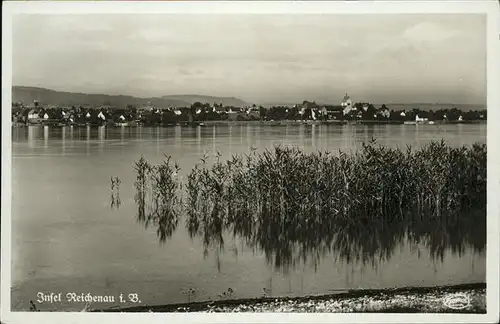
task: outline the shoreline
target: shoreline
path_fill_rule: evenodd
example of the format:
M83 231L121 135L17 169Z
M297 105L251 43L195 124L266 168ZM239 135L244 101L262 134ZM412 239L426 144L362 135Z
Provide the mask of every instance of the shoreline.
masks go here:
M418 312L441 313L486 313L486 283L463 284L428 287L404 287L384 289L349 289L336 293L295 297L268 297L182 303L150 306L150 305L121 308L112 308L95 310L91 312L329 312L334 313L357 312L380 312L401 313ZM444 302L457 294L464 295L470 300L470 305L461 309L447 307Z
M179 126L184 127L199 127L218 125L264 125L275 126L298 125L302 124L307 125L387 125L406 125L410 126L425 125L434 125L434 126L452 124L452 125L465 124L487 124L487 120L448 121L436 121L432 124L428 122L416 123L412 121L387 120L383 121L377 120L315 120L280 120L276 121L270 120L249 120L245 121L231 120L213 120L209 121L203 121L190 123L188 122L180 122L176 124L154 124L150 125L146 124L133 124L133 123L125 125L105 124L101 125L97 124L53 124L35 123L31 124L17 123L12 123L11 127L15 128L19 127L38 126L46 126L58 128L67 127L102 127L102 126L115 128L156 127L175 127Z
M409 121L387 120L383 121L379 120L318 120L284 120L274 121L268 120L246 121L229 121L203 121L202 123L206 125L225 125L229 124L233 125L248 124L268 124L273 126L294 124L317 125L325 124L328 125L367 125L403 125ZM487 120L470 120L468 121L449 121L445 122L441 121L434 121L434 124L430 124L427 122L416 123L410 124L405 125L436 125L457 124L487 124Z

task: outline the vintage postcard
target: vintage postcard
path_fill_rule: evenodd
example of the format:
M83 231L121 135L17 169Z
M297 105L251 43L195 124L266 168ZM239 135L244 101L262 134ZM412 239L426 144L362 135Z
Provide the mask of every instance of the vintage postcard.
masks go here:
M4 2L2 37L2 200L1 323L107 323L111 320L131 322L316 322L498 322L499 309L499 202L499 149L495 122L500 119L499 1L296 2L53 2Z

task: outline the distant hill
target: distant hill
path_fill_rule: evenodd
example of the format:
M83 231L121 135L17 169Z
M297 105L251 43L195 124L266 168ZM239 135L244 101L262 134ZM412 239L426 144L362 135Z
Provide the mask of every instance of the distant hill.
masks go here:
M33 103L34 100L38 100L42 105L46 104L66 106L79 105L110 105L119 108L123 108L129 105L134 105L138 107L144 105L153 105L158 108L177 107L187 107L197 101L206 102L211 104L215 103L223 103L224 105L243 106L247 103L237 98L232 98L190 95L185 95L143 98L121 95L89 94L57 91L43 88L22 86L13 86L12 95L13 102L21 102L27 105Z
M190 104L186 102L178 100L173 100L158 98L141 98L130 96L118 95L92 94L65 92L35 87L13 86L12 100L16 102L22 102L25 104L31 104L34 100L38 100L42 104L47 104L67 106L76 105L109 105L123 108L130 104L131 105L139 106L151 104L160 108L165 108L171 106L189 106Z
M27 105L33 103L34 100L38 100L42 105L46 104L66 106L77 105L109 105L123 108L130 104L138 107L144 105L153 105L159 108L176 107L187 107L195 102L210 103L208 104L219 103L228 106L242 107L250 104L236 97L220 97L188 94L178 95L169 95L161 97L140 98L131 96L119 95L91 94L57 91L43 88L22 86L13 86L12 95L13 102L22 102ZM465 104L401 103L386 103L387 107L392 110L410 110L414 108L428 110L449 109L455 107L463 111L474 110L481 110L486 109L486 105ZM270 104L263 104L264 107L269 107L275 105L285 105L292 106L292 103ZM374 104L378 108L383 104ZM322 104L318 100L317 104Z
M282 106L293 107L293 106L301 103L297 102L295 103L264 103L260 104L262 107L267 108Z
M486 105L474 104L464 104L442 103L386 103L385 105L392 110L411 110L415 108L432 111L443 109L447 109L456 108L462 111L478 110L482 110L486 109ZM376 104L375 107L379 107L383 104Z
M212 103L222 104L226 106L242 107L250 105L248 103L238 98L234 97L220 97L200 95L186 94L181 95L169 95L161 97L161 98L169 100L177 100L187 102L191 104L198 102L207 103L214 104Z
M384 103L388 108L392 110L411 110L415 108L423 110L436 111L435 110L456 108L462 111L478 110L482 110L486 109L486 105L476 104L464 104L442 103ZM268 108L274 106L293 106L293 103L267 103L262 105L263 107ZM377 108L381 107L383 103L374 103L373 105ZM331 105L332 103L324 103L319 101L315 102L320 105L326 104L327 105ZM334 103L332 105L338 105L338 103ZM300 104L299 102L294 104Z

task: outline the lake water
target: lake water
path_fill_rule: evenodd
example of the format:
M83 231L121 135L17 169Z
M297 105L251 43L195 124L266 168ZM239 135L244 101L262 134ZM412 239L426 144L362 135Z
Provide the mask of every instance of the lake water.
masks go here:
M372 264L338 258L334 250L326 252L312 261L287 269L277 270L268 261L262 251L247 246L236 238L228 237L223 251L211 250L205 252L201 240L190 238L182 222L172 236L162 245L153 227L147 229L136 221L137 207L134 200L134 162L143 156L154 164L162 161L164 154L170 155L182 168L179 176L183 179L204 154L213 155L220 150L223 159L239 153L248 153L253 146L261 150L280 144L297 146L308 152L319 150L353 150L372 138L391 147L420 146L434 139L443 139L451 145L486 143L486 124L464 125L288 125L276 126L251 123L193 127L80 128L76 127L53 128L37 126L12 128L12 310L25 310L29 308L29 300L37 301L37 293L90 293L95 296L137 293L142 305L187 302L188 296L182 293L192 286L197 290L194 300L219 299L218 295L232 287L234 298L261 297L264 287L269 295L282 296L330 293L336 289L442 285L485 281L485 252L467 248L458 253L453 248L445 248L442 259L433 258L427 245L399 243L387 257ZM80 310L85 303L63 302L37 304L40 310ZM110 208L110 176L120 177L120 207ZM95 303L92 308L106 308L118 305L116 298L114 303Z

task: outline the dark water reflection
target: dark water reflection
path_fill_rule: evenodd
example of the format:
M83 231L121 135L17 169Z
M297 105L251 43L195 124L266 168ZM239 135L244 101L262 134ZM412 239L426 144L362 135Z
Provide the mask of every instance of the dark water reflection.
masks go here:
M205 247L205 258L210 247L221 250L225 249L225 240L234 239L241 240L251 249L264 252L267 264L279 271L288 272L292 269L309 265L316 269L324 258L331 256L335 262L358 263L376 268L379 263L389 262L395 251L403 246L408 246L415 249L420 246L425 247L431 259L443 262L446 253L451 253L460 257L470 250L480 254L486 249L486 210L477 210L445 221L438 219L425 220L417 222L410 217L399 221L368 221L361 223L333 221L329 224L316 224L305 229L289 226L272 227L276 224L262 224L258 231L252 224L234 224L232 232L220 223L212 223L201 231L191 230L191 237L199 236ZM173 213L164 213L160 216L154 216L156 212L150 213L146 218L143 213L144 207L142 205L136 219L148 228L151 218L157 218L156 229L159 241L163 243L172 235L178 224L178 216Z

